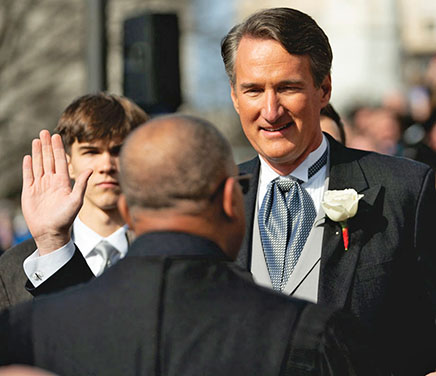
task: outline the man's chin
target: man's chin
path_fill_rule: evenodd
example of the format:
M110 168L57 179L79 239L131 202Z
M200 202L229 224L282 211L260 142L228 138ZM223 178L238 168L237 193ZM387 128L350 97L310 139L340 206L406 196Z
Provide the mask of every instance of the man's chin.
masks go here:
M277 152L273 152L266 154L263 155L263 159L269 164L277 165L284 164L292 164L295 160L296 158L294 150L288 150L290 151Z
M118 210L118 201L119 195L113 195L115 196L107 200L104 200L95 202L96 206L101 210L106 211L111 211Z
M115 204L108 204L102 205L99 207L102 211L107 212L109 212L118 211L118 207L116 202Z

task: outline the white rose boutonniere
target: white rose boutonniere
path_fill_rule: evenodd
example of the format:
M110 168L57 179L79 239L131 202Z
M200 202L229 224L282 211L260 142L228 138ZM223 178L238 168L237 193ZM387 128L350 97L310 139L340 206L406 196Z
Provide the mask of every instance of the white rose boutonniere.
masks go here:
M348 250L349 241L347 221L350 218L354 217L357 212L359 200L364 196L358 193L353 189L345 189L343 190L336 190L326 191L321 204L327 216L333 221L340 223L342 230L345 251Z

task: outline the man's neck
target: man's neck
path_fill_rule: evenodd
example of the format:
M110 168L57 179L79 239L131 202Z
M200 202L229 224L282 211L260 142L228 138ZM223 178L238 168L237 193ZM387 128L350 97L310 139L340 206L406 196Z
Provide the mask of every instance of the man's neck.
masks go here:
M80 220L87 226L98 234L103 237L107 237L113 233L125 224L117 208L109 210L103 210L95 208L89 209L84 205L80 211L78 215Z

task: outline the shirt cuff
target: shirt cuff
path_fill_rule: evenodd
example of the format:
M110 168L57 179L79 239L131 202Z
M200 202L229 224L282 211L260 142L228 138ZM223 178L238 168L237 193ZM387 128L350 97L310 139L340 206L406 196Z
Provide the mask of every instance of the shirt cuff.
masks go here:
M54 274L68 262L72 258L75 251L75 246L71 238L68 243L62 247L46 255L40 256L39 255L38 249L25 259L23 263L23 267L24 271L32 285L36 288Z

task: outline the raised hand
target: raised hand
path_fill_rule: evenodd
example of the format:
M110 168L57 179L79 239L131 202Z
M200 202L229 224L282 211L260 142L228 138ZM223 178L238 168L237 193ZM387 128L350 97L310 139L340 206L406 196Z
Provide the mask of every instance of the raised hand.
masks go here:
M65 245L70 240L70 228L82 205L88 179L92 173L91 169L85 171L76 179L73 189L71 186L66 157L61 137L56 134L51 136L47 130L41 130L39 139L34 139L32 143L32 156L26 155L23 159L23 184L21 202L23 214L29 229L38 247L40 256L49 253Z

